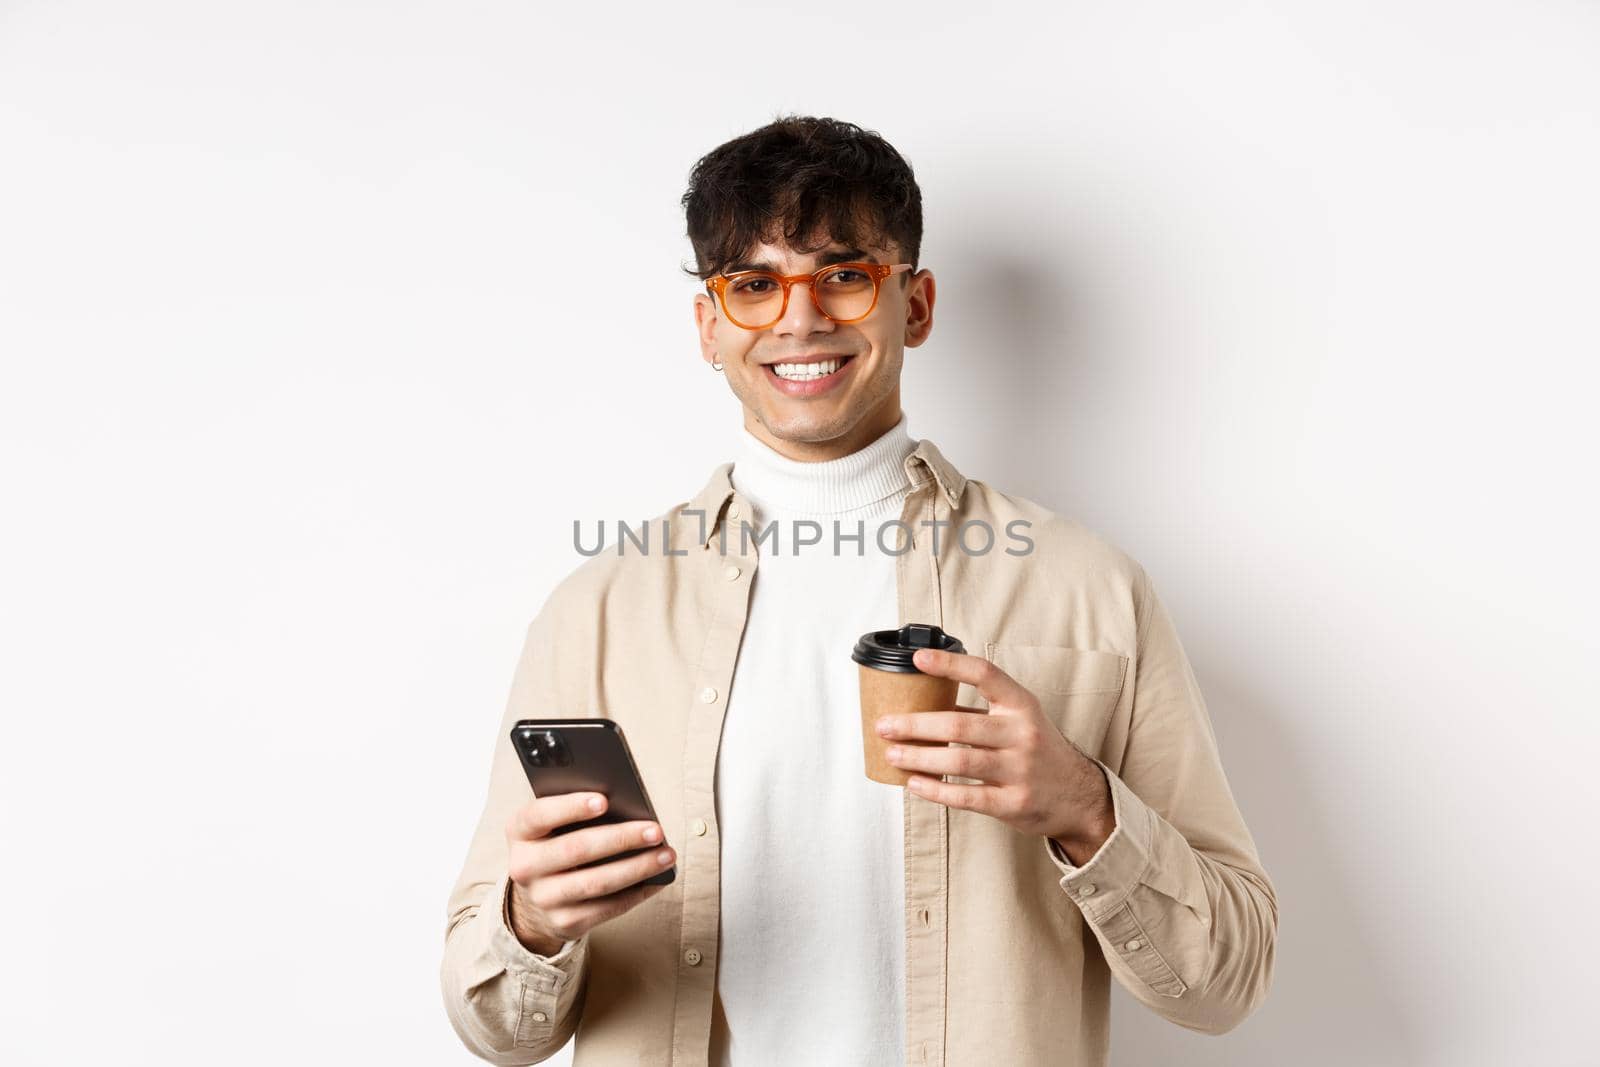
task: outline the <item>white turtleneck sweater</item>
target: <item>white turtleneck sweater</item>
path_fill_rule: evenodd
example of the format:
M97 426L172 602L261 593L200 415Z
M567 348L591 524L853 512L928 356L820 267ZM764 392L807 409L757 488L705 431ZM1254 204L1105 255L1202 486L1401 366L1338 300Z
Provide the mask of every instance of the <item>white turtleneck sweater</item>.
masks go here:
M849 652L862 632L899 626L894 557L878 547L878 525L899 518L909 482L902 463L915 447L903 415L894 428L851 456L807 463L786 458L742 428L731 481L757 513L747 518L756 533L772 520L779 540L760 542L747 623L731 684L717 765L715 793L722 862L720 943L717 984L725 1025L713 1022L712 1063L722 1067L894 1065L903 1064L904 991L903 800L901 788L872 782L864 776L858 674ZM810 520L821 525L821 541L795 550L795 520ZM844 535L862 534L834 551L834 521ZM894 548L893 527L882 540Z

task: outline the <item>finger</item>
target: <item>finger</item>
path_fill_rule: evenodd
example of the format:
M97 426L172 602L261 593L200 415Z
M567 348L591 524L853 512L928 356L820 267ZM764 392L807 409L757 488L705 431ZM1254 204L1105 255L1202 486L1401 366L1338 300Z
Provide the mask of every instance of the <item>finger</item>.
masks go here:
M549 915L550 921L563 929L574 929L585 931L628 911L667 887L666 883L634 886L599 899L558 909ZM581 934L574 934L566 939L573 939Z
M929 711L886 716L887 725L879 729L880 736L891 738L940 742L955 742L988 748L1005 747L1011 743L1015 724L1011 719L991 716L981 709L965 709L953 711Z
M609 858L624 852L660 844L663 840L660 825L650 821L633 821L624 823L592 827L553 836L529 844L528 872L535 878L571 870L588 863Z
M914 656L914 664L921 672L953 679L972 685L994 706L1014 707L1026 705L1033 695L1026 688L990 661L978 656L932 649L918 649Z
M890 748L886 755L889 761L897 767L934 776L950 775L980 779L986 782L997 782L1003 780L1003 766L999 752L995 749L936 746L898 745Z
M947 783L931 778L913 775L907 784L907 788L917 795L949 807L965 809L998 817L997 799L998 787L991 785L978 785Z
M592 818L606 810L606 797L600 793L576 792L534 798L514 811L508 825L508 837L530 841L548 837L555 829Z
M537 906L548 913L552 910L595 901L632 886L672 865L677 856L670 847L664 846L638 855L595 866L556 874L537 880L529 894Z

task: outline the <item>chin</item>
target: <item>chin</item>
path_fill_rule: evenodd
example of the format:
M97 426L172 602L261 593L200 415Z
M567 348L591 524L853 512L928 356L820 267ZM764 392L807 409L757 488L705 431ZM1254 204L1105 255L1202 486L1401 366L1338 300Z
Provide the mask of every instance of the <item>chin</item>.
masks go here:
M773 436L783 440L808 444L829 441L841 435L846 427L839 418L792 417L788 418L777 418L767 423L767 428Z

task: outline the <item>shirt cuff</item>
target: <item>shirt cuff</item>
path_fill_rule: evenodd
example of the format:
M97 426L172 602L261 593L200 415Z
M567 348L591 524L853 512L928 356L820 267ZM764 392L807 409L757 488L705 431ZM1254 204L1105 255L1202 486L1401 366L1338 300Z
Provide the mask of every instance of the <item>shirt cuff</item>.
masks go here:
M1081 866L1074 866L1054 838L1044 838L1050 861L1063 873L1058 883L1092 923L1118 908L1141 880L1149 866L1151 851L1151 811L1115 773L1096 759L1110 787L1115 824L1111 833L1091 858Z

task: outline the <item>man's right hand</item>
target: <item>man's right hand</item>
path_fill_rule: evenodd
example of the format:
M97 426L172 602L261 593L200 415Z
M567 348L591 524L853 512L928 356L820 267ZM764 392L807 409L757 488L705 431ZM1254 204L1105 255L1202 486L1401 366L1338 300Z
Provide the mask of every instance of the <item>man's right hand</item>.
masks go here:
M663 831L656 822L636 821L590 827L551 836L560 827L594 818L605 811L606 798L601 794L580 792L537 797L512 813L506 827L512 885L509 904L511 930L529 951L546 956L555 954L566 941L577 939L594 927L625 913L666 886L636 884L668 867L676 860L674 850L664 845L641 854L578 870L580 864L663 842Z

